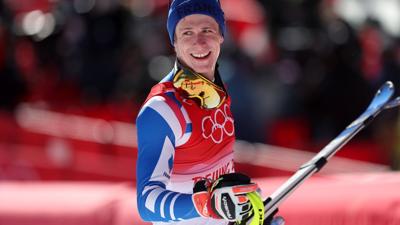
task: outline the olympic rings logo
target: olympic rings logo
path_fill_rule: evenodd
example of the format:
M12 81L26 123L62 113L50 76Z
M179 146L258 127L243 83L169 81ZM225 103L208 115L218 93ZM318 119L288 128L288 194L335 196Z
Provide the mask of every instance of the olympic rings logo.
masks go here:
M224 105L224 110L218 109L215 112L213 116L207 116L203 118L202 123L202 133L203 137L207 139L210 138L217 144L221 143L223 141L224 135L225 134L231 137L234 133L234 122L233 118L228 116L227 112L228 108L227 104Z

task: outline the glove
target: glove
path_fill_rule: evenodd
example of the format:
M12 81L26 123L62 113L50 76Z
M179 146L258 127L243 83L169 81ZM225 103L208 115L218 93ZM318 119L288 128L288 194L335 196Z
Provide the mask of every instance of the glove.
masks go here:
M254 201L261 202L262 210L263 207L261 198L257 191L258 189L258 185L250 182L250 178L244 174L236 173L221 175L216 181L212 182L208 180L201 180L195 183L193 190L192 200L197 211L202 217L209 217L219 219L224 219L230 221L242 221L253 216L253 207L250 198Z

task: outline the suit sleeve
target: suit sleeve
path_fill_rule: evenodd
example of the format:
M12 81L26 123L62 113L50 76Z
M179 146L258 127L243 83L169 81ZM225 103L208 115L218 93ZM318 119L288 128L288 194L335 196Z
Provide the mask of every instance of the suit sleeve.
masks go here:
M176 143L178 139L182 136L182 124L178 119L176 114L162 96L157 96L150 99L143 107L138 116L136 123L137 127L138 147L137 172L137 196L138 210L143 220L150 221L176 221L199 217L194 207L191 194L178 193L167 190L166 186L170 180L170 175L172 170Z

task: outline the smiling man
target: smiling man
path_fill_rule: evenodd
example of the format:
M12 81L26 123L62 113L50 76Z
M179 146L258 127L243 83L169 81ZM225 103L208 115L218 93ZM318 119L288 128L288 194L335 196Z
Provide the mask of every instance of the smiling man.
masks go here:
M152 89L140 111L136 121L138 138L137 183L137 193L138 209L142 218L155 224L170 224L215 225L238 221L247 221L253 224L270 224L270 218L264 220L263 203L258 192L258 186L246 175L235 173L233 159L233 146L235 141L234 122L230 108L231 102L217 69L217 62L224 39L225 27L224 13L218 0L175 0L171 3L168 15L167 28L171 43L176 51L176 63L171 72ZM274 224L282 224L282 218L272 220Z

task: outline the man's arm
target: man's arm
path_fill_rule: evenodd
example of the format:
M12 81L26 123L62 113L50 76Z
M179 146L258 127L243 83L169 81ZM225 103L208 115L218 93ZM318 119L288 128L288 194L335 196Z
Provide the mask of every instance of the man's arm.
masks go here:
M193 218L199 216L194 207L191 194L185 194L166 190L166 186L170 179L170 175L173 165L173 161L176 142L182 135L182 125L177 118L176 112L171 109L163 97L157 96L149 100L140 112L136 122L138 137L137 183L137 192L138 210L143 220L150 221L173 221Z

